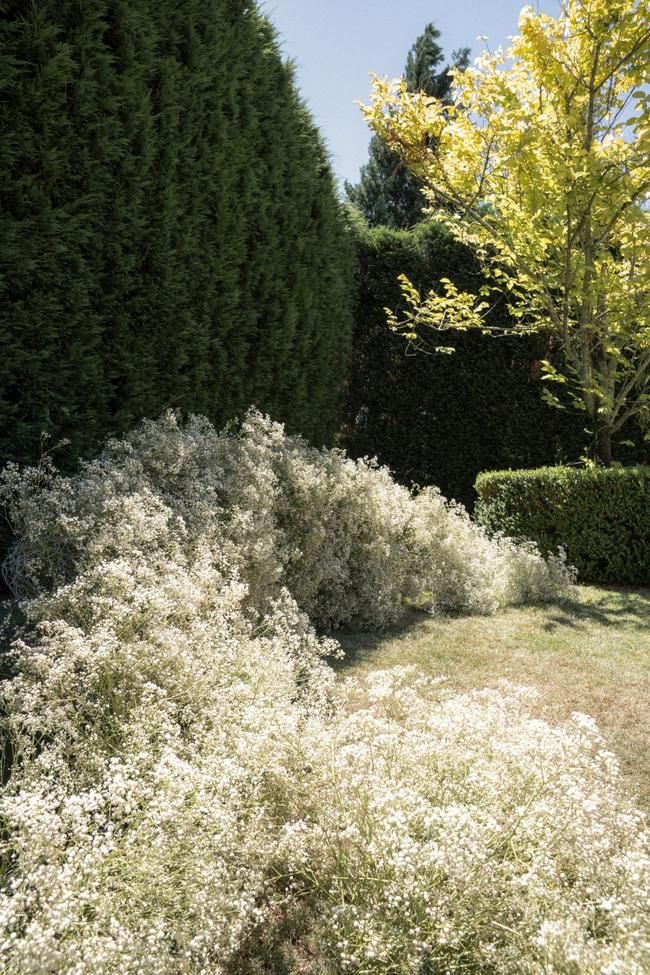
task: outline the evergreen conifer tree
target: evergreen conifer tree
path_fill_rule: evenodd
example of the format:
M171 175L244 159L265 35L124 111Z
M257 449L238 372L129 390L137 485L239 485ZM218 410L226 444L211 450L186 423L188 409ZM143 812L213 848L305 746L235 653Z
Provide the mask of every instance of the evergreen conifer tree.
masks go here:
M338 403L350 346L351 267L347 231L325 148L297 90L290 65L284 64L273 27L254 5L234 0L40 0L3 0L0 27L0 266L0 459L36 460L42 431L72 440L60 461L72 464L79 455L92 452L100 439L170 407L203 413L219 425L253 403L317 442L330 441L338 423Z
M361 168L359 182L355 185L346 182L345 188L348 199L362 212L370 226L384 225L397 229L406 229L420 222L426 202L421 191L421 181L406 167L399 154L389 148L382 139L374 134L369 143L369 161ZM440 31L430 22L413 45L408 55L404 75L409 91L421 91L444 101L449 98L451 86L450 66L465 69L469 62L470 48L463 48L453 52L451 64L442 68L444 54L438 42Z

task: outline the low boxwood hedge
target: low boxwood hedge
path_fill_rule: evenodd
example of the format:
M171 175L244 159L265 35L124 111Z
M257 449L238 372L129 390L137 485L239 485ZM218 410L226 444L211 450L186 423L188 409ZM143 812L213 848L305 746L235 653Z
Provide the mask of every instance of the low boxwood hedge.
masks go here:
M475 511L476 519L490 531L498 531L517 539L533 539L545 554L563 545L569 561L578 569L580 581L650 586L650 466L592 468L548 467L531 470L508 470L481 473L474 484L479 498Z

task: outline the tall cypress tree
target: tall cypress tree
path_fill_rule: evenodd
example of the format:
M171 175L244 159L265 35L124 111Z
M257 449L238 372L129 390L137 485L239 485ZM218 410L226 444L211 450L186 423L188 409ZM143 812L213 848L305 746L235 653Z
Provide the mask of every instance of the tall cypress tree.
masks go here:
M233 0L41 0L0 0L0 266L0 457L31 461L38 455L41 431L72 440L63 461L92 451L100 438L170 406L205 413L218 424L254 403L315 440L329 440L337 426L338 401L350 343L350 267L347 234L325 148L296 88L291 68L283 62L272 26L253 4Z
M421 221L426 202L421 189L421 182L406 166L399 155L389 148L376 134L369 142L369 161L361 168L359 182L354 185L346 181L345 188L348 199L362 212L370 226L384 225L397 229L407 229ZM451 89L450 67L464 69L469 62L470 48L463 48L453 52L451 64L441 68L445 56L438 42L441 32L430 22L413 45L408 55L404 75L409 91L422 91L443 101L449 100Z

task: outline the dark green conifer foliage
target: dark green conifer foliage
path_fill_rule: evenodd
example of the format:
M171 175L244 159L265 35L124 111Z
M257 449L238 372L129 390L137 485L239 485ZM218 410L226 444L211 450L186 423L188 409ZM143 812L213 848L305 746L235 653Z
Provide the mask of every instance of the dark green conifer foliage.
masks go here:
M480 471L578 462L584 447L584 415L556 409L542 401L540 360L557 355L549 335L505 336L498 339L472 331L445 334L445 344L456 348L455 354L407 354L405 339L387 328L385 308L398 308L402 299L397 275L404 272L422 292L442 277L448 277L462 290L475 291L483 281L478 260L468 248L456 241L443 226L429 219L408 232L379 227L357 232L358 287L353 344L353 358L343 443L353 456L373 455L390 467L402 483L435 484L447 495L471 507L475 502L474 481ZM650 445L634 421L629 420L616 453L623 463L650 464ZM509 324L504 308L497 303L489 315L493 325Z
M426 202L421 190L421 182L406 166L399 155L388 147L377 135L370 139L368 163L361 168L359 182L355 186L346 181L345 187L348 198L362 213L371 227L382 225L398 229L409 229L421 220ZM413 45L408 55L404 75L409 91L420 91L445 101L449 98L451 89L450 64L440 69L445 55L437 42L441 32L430 22ZM464 69L469 62L470 48L463 48L452 53L452 66Z
M252 2L229 0L0 0L0 457L30 461L39 455L41 431L72 440L63 462L92 451L99 440L169 406L204 413L219 424L254 403L318 442L331 440L337 425L339 395L347 365L350 337L350 250L325 147L295 87L291 67L282 62L274 30Z

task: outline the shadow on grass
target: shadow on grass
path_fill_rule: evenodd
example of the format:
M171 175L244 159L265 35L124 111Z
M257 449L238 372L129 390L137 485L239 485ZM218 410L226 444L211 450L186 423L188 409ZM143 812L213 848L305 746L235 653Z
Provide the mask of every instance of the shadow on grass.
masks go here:
M416 608L409 608L397 622L391 626L382 630L371 631L354 629L345 629L334 632L332 636L340 643L345 653L345 657L341 660L332 661L333 668L337 671L343 671L357 661L359 656L369 655L381 645L392 638L398 639L412 633L426 621L431 621L432 617L430 613Z
M579 629L585 624L595 624L605 627L617 626L647 632L650 640L650 590L627 587L594 587L583 588L582 598L566 598L554 605L542 627L545 631L553 631L561 627Z
M611 586L605 587L583 585L571 596L545 603L531 602L507 608L501 612L530 612L535 614L530 621L543 632L552 633L564 629L578 632L594 626L610 627L647 633L650 646L650 589ZM412 635L425 623L432 620L458 620L466 617L463 613L431 616L428 612L411 606L396 624L382 631L366 631L347 629L334 633L346 654L341 661L332 662L335 670L342 671L358 662L360 658L367 658L388 641ZM465 618L475 620L474 615Z

